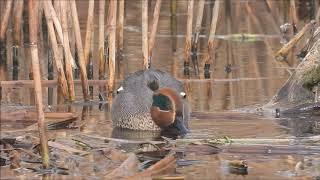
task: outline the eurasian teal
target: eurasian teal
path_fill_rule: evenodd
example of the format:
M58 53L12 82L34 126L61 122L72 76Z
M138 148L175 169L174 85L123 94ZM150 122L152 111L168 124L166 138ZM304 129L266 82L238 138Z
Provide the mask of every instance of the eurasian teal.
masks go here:
M139 130L168 130L168 129L176 131L180 134L187 133L188 122L190 115L190 109L186 98L186 94L182 83L167 73L159 70L149 69L147 70L141 70L134 73L125 78L118 89L117 94L112 104L111 111L113 125L117 127Z

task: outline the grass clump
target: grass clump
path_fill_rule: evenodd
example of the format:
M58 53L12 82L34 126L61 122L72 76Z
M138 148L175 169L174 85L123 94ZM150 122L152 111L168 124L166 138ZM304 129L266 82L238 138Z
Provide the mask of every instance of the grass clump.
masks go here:
M303 75L303 87L311 91L312 91L313 87L320 84L320 65L317 66L313 68L309 71Z

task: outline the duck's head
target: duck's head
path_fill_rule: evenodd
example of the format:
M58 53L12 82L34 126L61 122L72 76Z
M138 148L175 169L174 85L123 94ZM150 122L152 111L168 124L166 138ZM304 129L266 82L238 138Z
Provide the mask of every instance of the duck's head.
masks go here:
M155 91L154 92L152 104L150 112L152 119L163 131L170 132L170 134L179 135L185 134L189 131L185 125L183 114L184 109L183 105L182 98L184 98L185 94L178 94L174 89L165 87L163 88L158 89L156 85L152 83L150 88Z

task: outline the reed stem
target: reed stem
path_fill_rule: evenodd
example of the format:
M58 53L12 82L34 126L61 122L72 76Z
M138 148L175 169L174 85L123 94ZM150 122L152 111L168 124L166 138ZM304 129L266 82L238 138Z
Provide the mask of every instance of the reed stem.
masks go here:
M93 32L93 23L94 5L94 0L89 0L88 13L87 21L86 34L85 39L84 56L86 64L87 67L89 63L89 56L91 48Z
M13 10L14 15L13 22L13 39L12 58L13 63L12 78L14 80L18 80L19 72L19 54L20 50L19 46L21 45L21 27L22 21L23 5L24 1L15 1L14 7Z
M74 101L75 99L75 94L74 85L73 81L74 81L73 77L72 58L71 51L70 51L68 26L67 17L67 2L65 1L61 1L61 19L63 35L63 44L65 51L65 52L69 52L71 53L64 53L65 59L65 65L67 84L68 82L69 99L70 101Z
M185 64L189 64L189 59L191 50L192 34L192 28L193 14L194 0L188 0L188 4L187 19L186 35L185 44L185 49L184 47L185 55Z
M143 61L143 65L144 69L148 69L149 68L149 64L148 43L148 0L143 0L141 1L142 3L142 43Z
M153 18L152 27L149 39L148 50L149 59L150 59L149 61L151 61L152 55L152 51L154 46L156 35L157 29L159 18L160 11L161 5L162 0L157 0L156 3L154 10ZM150 63L152 62L148 62Z
M13 13L14 11L14 27L13 32L14 44L17 46L21 44L21 27L22 21L23 5L24 1L22 0L20 1L15 1L14 8Z
M208 49L213 48L214 42L214 37L216 33L217 28L217 24L219 16L220 6L221 2L219 1L215 1L214 8L213 7L213 12L210 30L208 44Z
M28 2L29 16L29 25L30 41L31 45L30 46L32 62L33 75L34 81L34 85L35 97L38 120L38 125L40 140L40 146L42 159L42 163L44 168L49 168L50 162L48 145L47 138L46 128L43 109L42 96L41 76L40 73L40 65L38 55L37 39L38 29L38 1L34 0L29 0Z
M112 97L113 89L114 91L115 77L115 67L116 49L116 44L115 46L116 38L116 26L117 8L117 1L111 0L109 2L109 11L110 9L109 16L109 21L110 19L109 26L109 34L108 38L109 46L109 77L108 92L108 96L109 98Z
M89 101L88 87L88 83L86 67L84 56L83 48L82 44L80 27L79 22L76 4L75 0L71 0L70 2L72 15L74 32L75 32L76 45L79 58L79 62L82 85L83 95L85 101Z
M59 15L63 13L59 13L61 12L57 13L56 11L53 7L52 3L48 3L48 10L50 11L52 20L53 20L54 26L58 36L57 37L59 44L64 44L63 41L64 37L63 36L63 32L62 27L60 21L58 17L58 13ZM72 57L71 51L66 51L67 48L65 47L63 48L64 52L64 53L68 53L71 58L71 61L72 67L76 67L76 65L75 61ZM56 4L57 7L60 11L60 5ZM61 3L63 2L61 1L57 1Z
M99 79L101 80L105 78L105 56L104 52L105 48L104 44L105 38L104 32L105 28L104 29L105 13L105 0L99 0L99 23L98 40L99 60ZM105 89L106 88L100 87L99 90L101 94Z
M204 7L205 0L199 0L198 3L197 17L196 21L195 32L194 42L193 40L194 45L192 46L196 46L198 43L199 36L201 28L202 21L203 17Z
M122 43L124 43L123 36L124 20L124 2L125 4L124 0L119 0L119 4L118 21L118 47L119 53L118 53L121 57L123 53L124 44Z
M297 12L296 9L295 0L290 0L290 8L291 22L293 26L297 26L296 25L298 22Z
M9 18L11 14L12 4L13 4L12 0L7 0L6 3L3 17L2 18L0 24L0 40L4 40L6 35L9 19Z
M172 44L172 51L175 52L176 52L177 46L177 18L176 14L177 2L176 0L171 0L170 3L170 11L171 13L170 24Z
M222 2L216 0L212 11L212 18L211 25L210 29L208 42L208 46L206 54L204 58L205 58L205 64L210 64L210 61L212 61L212 54L214 49L214 45L215 41L214 42L214 37L216 33L218 18L219 18L220 4ZM213 65L213 62L212 63Z
M319 26L320 24L320 5L317 11L316 18L315 19Z
M0 81L8 80L7 79L7 54L6 41L4 40L0 40Z
M55 65L57 70L58 76L59 85L61 89L61 92L64 98L67 99L68 99L69 95L68 94L68 87L64 70L63 65L63 58L59 52L58 44L56 38L55 30L54 28L52 14L49 10L53 10L49 8L50 4L52 5L50 1L43 1L44 9L44 11L47 23L49 36L50 37L51 45L53 53Z

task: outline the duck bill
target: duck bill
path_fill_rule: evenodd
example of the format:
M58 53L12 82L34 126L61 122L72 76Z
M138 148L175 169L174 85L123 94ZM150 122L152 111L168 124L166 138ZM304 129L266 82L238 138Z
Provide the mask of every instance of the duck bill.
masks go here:
M182 121L178 119L177 118L174 122L174 123L171 124L164 129L163 130L168 133L172 135L184 135L188 133L189 131L189 129L187 129L183 121Z

